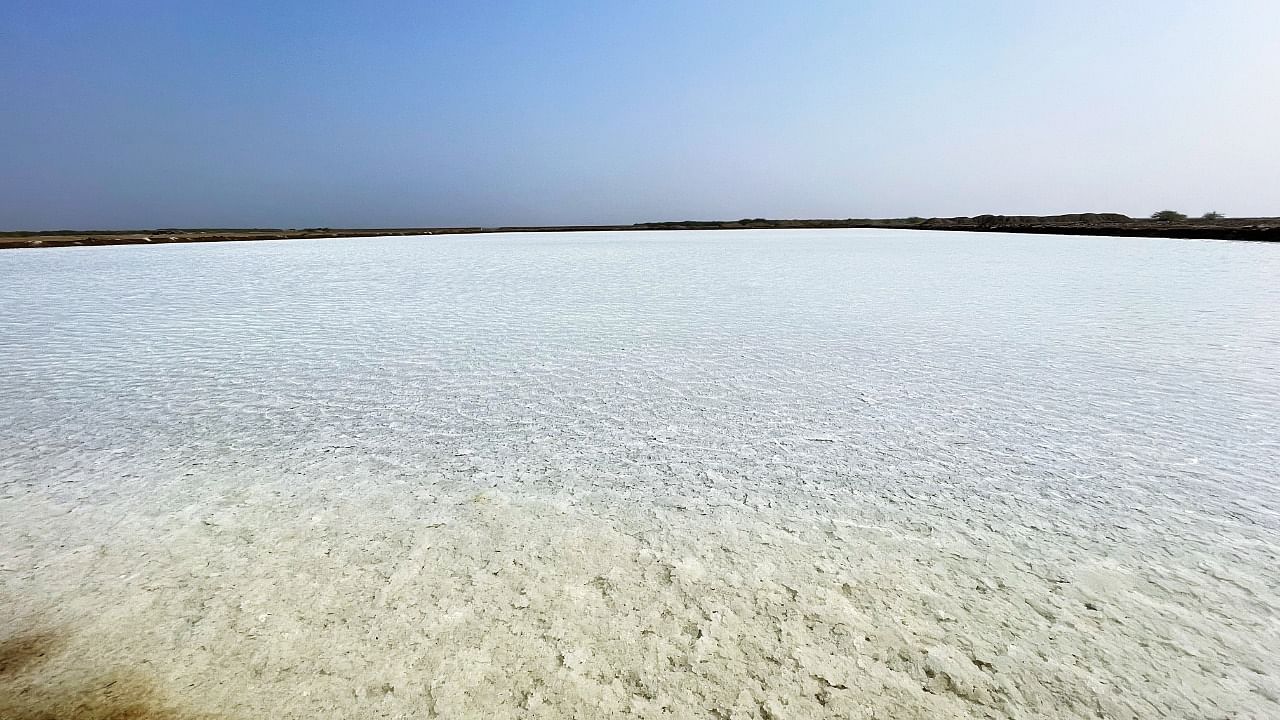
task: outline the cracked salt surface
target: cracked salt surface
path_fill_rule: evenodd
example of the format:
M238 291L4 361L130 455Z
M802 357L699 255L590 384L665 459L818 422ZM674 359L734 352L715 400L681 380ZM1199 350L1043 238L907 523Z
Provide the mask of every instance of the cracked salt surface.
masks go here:
M1198 718L1280 717L1280 366L1280 248L1260 244L876 231L725 231L394 238L0 252L0 716L106 717L125 702L165 717L221 717Z

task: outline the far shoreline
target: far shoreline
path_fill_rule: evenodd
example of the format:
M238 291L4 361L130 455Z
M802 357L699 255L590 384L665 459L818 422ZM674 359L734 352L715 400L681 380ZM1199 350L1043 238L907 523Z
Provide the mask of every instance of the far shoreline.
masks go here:
M464 227L258 229L236 228L174 228L147 230L57 230L0 232L0 249L219 242L298 239L510 233L521 232L572 232L753 229L900 229L1095 236L1172 238L1280 242L1280 217L1167 220L1137 219L1114 213L1083 213L1046 216L981 215L972 217L933 218L772 220L759 218L730 221L680 221L611 225Z

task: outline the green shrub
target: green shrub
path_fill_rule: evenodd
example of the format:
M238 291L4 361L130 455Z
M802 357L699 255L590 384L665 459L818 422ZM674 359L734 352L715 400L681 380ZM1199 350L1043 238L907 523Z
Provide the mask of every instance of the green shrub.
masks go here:
M1188 219L1186 215L1173 210L1162 210L1156 212L1151 215L1151 219L1159 221L1179 221Z

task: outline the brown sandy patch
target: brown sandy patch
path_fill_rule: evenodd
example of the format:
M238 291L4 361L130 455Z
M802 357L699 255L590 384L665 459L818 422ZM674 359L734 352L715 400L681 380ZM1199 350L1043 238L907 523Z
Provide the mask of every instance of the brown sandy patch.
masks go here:
M67 657L68 633L42 628L24 631L0 640L0 718L7 720L193 720L211 716L182 710L159 691L152 680L143 673L124 668L85 668L73 657Z

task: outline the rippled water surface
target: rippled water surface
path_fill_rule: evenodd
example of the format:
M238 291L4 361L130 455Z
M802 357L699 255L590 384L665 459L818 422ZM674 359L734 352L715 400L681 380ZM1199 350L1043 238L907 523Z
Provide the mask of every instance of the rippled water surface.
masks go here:
M1211 718L1280 718L1280 246L1245 243L868 231L727 231L456 236L2 251L0 268L0 716L201 717Z

